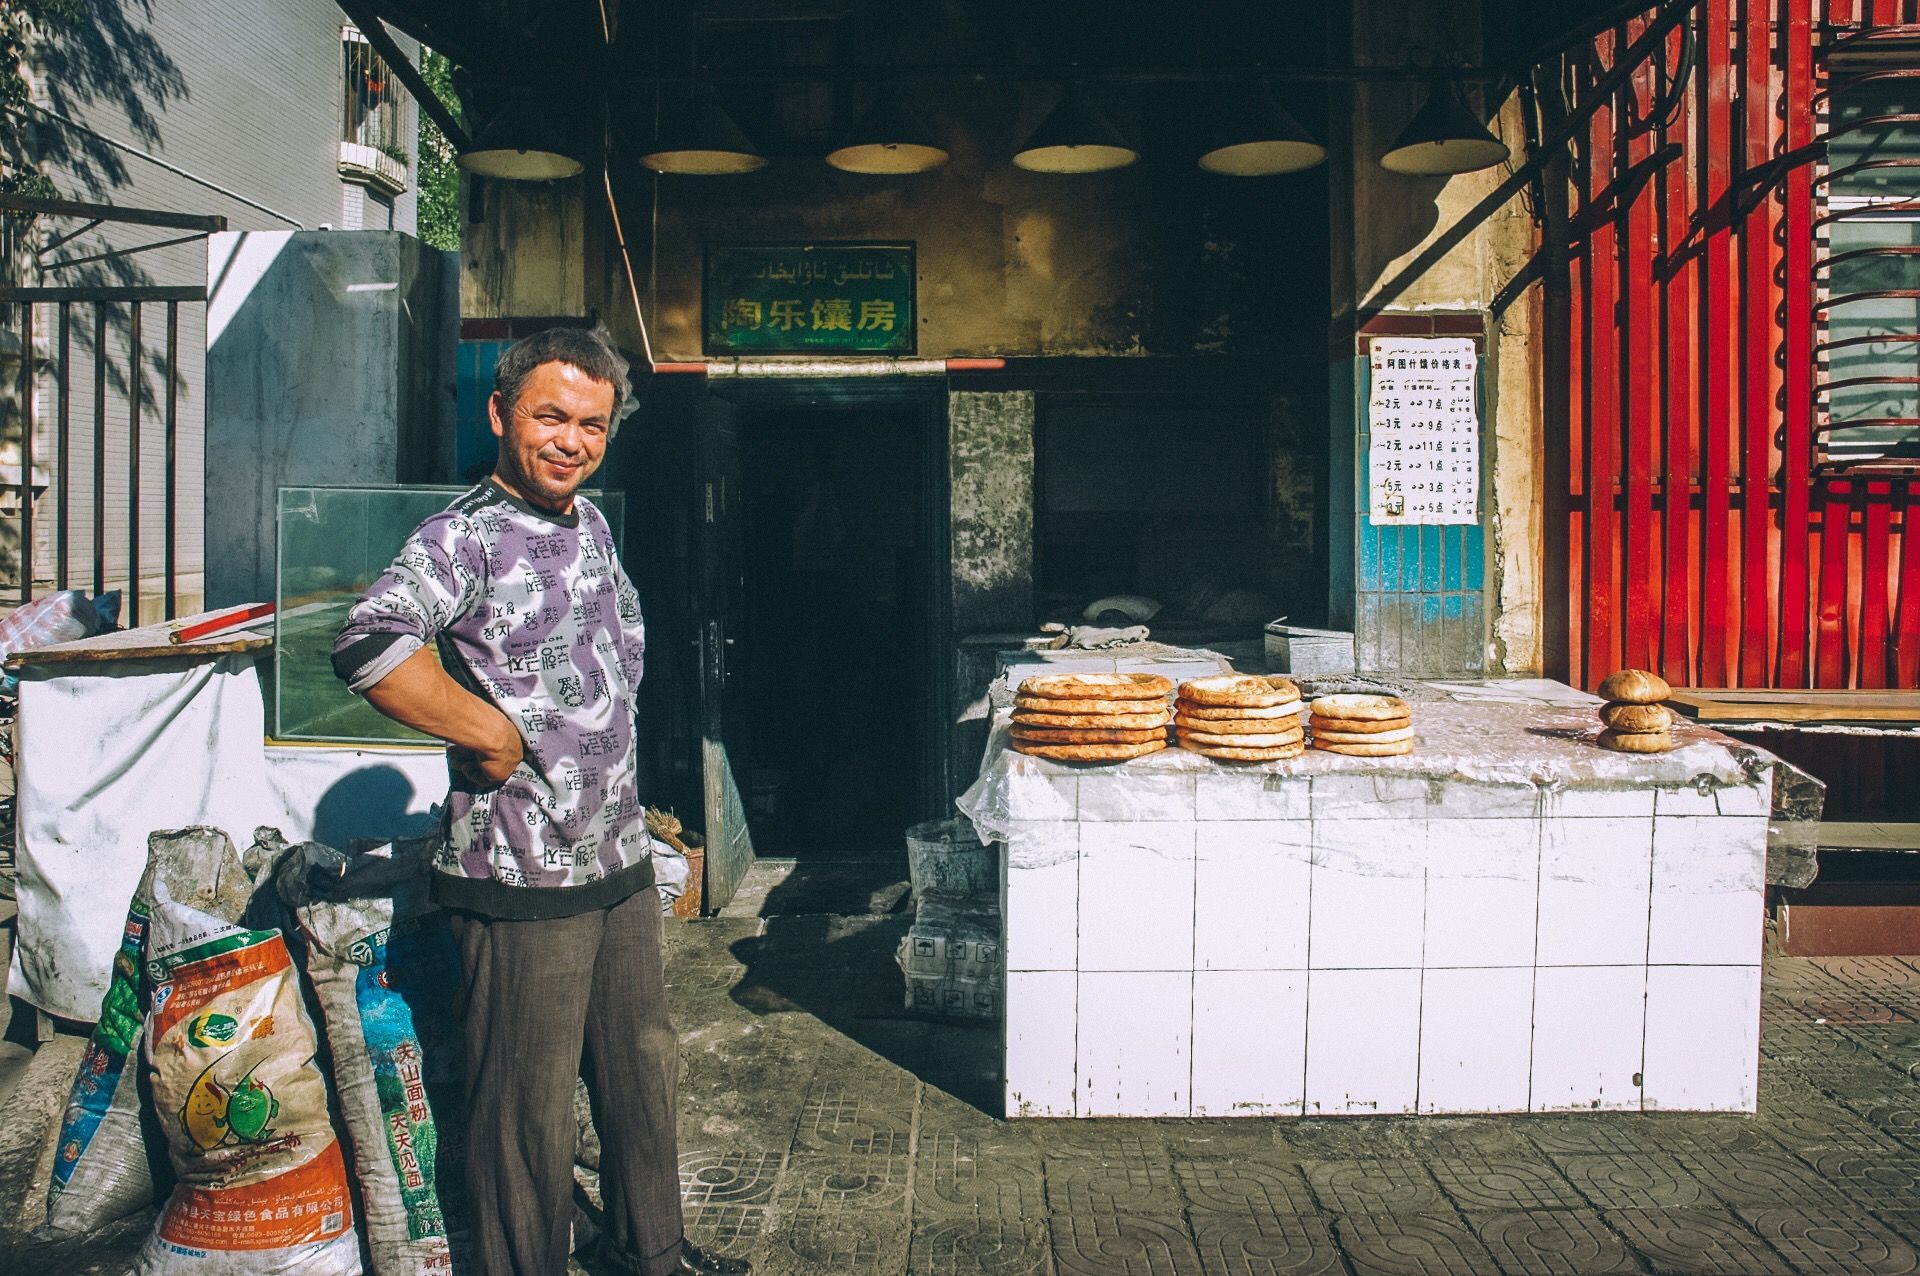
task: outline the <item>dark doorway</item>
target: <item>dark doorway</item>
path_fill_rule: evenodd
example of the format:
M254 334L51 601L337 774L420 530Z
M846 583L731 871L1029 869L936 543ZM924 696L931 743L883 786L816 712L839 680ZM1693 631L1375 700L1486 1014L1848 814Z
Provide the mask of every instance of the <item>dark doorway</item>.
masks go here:
M923 411L888 406L816 410L754 409L741 414L741 623L730 659L736 780L743 791L756 855L819 859L888 858L901 854L901 833L923 806L925 734L936 729L925 692L939 677L932 611L942 580L930 544Z

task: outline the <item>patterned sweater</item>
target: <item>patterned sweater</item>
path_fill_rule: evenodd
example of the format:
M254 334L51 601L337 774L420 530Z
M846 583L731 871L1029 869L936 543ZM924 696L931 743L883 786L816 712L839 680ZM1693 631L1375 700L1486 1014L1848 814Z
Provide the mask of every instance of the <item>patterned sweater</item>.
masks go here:
M501 709L522 734L525 759L499 788L483 791L452 769L434 877L434 896L442 904L503 918L557 917L608 906L653 883L650 847L636 786L634 692L641 677L644 630L636 593L617 560L611 531L601 511L581 497L568 517L542 512L486 481L416 528L387 570L354 605L333 647L334 672L361 694L427 643L436 643L441 665L459 684Z

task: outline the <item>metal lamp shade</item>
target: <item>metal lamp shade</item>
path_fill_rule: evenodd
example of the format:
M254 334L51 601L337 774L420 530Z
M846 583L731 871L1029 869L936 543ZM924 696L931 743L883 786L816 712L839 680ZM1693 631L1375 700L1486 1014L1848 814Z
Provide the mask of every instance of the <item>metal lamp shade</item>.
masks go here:
M641 158L642 165L656 172L696 175L725 175L751 172L765 167L768 162L717 101L705 93L668 120L660 138Z
M459 168L477 176L514 181L550 181L573 177L584 171L585 164L557 137L555 128L510 107L483 129L470 148L456 156Z
M848 133L842 144L825 157L829 166L851 173L887 176L925 172L943 166L951 159L948 151L941 146L918 116L889 96L882 97Z
M1268 176L1303 171L1325 162L1329 153L1263 86L1246 93L1241 100L1224 103L1206 138L1207 150L1199 157L1199 166L1208 172L1234 176Z
M1017 167L1034 172L1073 174L1102 172L1123 168L1139 160L1139 154L1107 119L1070 92L1029 138L1012 160Z
M1490 133L1462 100L1455 84L1435 84L1424 107L1416 114L1379 162L1385 170L1408 175L1450 175L1483 169L1505 161L1511 155L1508 147Z

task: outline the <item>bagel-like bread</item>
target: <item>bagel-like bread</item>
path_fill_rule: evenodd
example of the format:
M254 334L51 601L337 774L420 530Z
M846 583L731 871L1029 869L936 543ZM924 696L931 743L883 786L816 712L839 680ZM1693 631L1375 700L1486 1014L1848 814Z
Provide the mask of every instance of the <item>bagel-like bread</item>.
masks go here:
M1646 670L1628 668L1611 673L1599 686L1599 695L1608 701L1632 704L1654 704L1667 700L1672 694L1670 684L1657 674Z
M1318 741L1345 744L1389 744L1412 740L1415 733L1410 725L1396 729L1377 732L1352 732L1316 727L1314 737Z
M1674 712L1660 704L1614 703L1604 706L1600 711L1600 719L1606 727L1623 734L1654 734L1668 732L1674 720Z
M1017 695L1014 702L1015 710L1056 714L1097 715L1132 714L1154 711L1158 707L1150 700L1117 700L1103 699L1081 700L1055 699L1037 696Z
M1017 711L1012 716L1013 725L1064 729L1085 729L1134 730L1164 728L1171 720L1171 713L1164 709L1150 709L1144 704L1141 712L1130 714L1063 714Z
M1075 762L1101 762L1124 761L1148 755L1166 749L1167 743L1163 737L1148 741L1128 744L1046 744L1015 741L1013 747L1020 753L1058 761Z
M1355 693L1331 695L1317 698L1311 704L1312 713L1315 717L1345 720L1382 721L1411 718L1411 706L1399 696Z
M1297 685L1285 677L1253 675L1218 675L1186 681L1180 685L1180 696L1201 705L1241 707L1275 707L1297 702L1301 697Z
M1410 754L1414 751L1415 741L1411 739L1390 743L1348 743L1327 741L1316 738L1313 745L1319 750L1342 755L1373 757Z
M1323 731L1356 734L1374 734L1402 730L1412 725L1410 716L1377 720L1350 718L1327 718L1316 715L1311 718L1310 724L1317 733Z
M1196 732L1229 735L1282 734L1298 734L1304 729L1295 719L1208 719L1191 717L1184 713L1176 713L1174 721L1176 728Z
M1176 733L1183 745L1189 743L1205 746L1228 748L1276 748L1289 746L1304 742L1304 732L1297 730L1281 733L1232 735L1193 731L1180 727Z
M1301 757L1305 750L1304 744L1267 748L1221 747L1193 744L1183 740L1182 747L1187 750L1209 758L1223 761L1256 762L1286 760Z
M1151 700L1165 697L1173 690L1171 681L1162 675L1138 673L1089 674L1035 676L1024 680L1017 689L1017 695L1050 699Z
M1165 729L1126 730L1051 728L1016 726L1011 733L1014 741L1049 744L1139 743L1166 739Z
M1190 717L1200 719L1248 720L1255 719L1280 719L1298 716L1301 708L1299 701L1295 700L1272 706L1227 706L1203 704L1182 696L1176 702L1176 711Z
M1668 732L1648 733L1628 733L1609 729L1601 732L1597 740L1601 747L1615 751L1646 754L1667 752L1675 748L1672 736Z

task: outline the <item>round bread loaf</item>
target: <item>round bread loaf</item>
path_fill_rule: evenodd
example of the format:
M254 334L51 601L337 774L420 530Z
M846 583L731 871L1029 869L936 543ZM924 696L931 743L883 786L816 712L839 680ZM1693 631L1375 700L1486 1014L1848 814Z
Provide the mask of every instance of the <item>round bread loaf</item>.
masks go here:
M1057 761L1072 762L1107 762L1124 761L1148 755L1165 749L1168 745L1164 738L1144 742L1129 744L1049 744L1015 741L1013 747L1019 753Z
M1630 733L1608 729L1601 732L1597 740L1601 747L1615 751L1648 754L1668 752L1675 748L1673 739L1668 732L1648 733Z
M1116 730L1100 729L1053 728L1016 726L1012 730L1012 738L1017 742L1065 744L1120 743L1142 743L1157 739L1164 740L1166 735L1165 729Z
M1410 739L1389 743L1347 743L1326 741L1316 737L1313 747L1326 752L1350 756L1378 757L1409 754L1414 751L1415 741Z
M1225 747L1200 745L1182 741L1182 747L1188 751L1216 760L1242 762L1258 762L1284 760L1300 757L1305 751L1304 744L1267 748Z
M1174 722L1177 728L1205 733L1232 735L1265 734L1299 734L1303 728L1296 719L1213 719L1192 717L1183 712L1175 714Z
M1355 734L1372 734L1396 731L1408 728L1412 722L1410 716L1376 720L1352 718L1328 718L1314 715L1309 723L1316 732L1327 731Z
M1013 703L1016 710L1057 714L1093 715L1130 714L1153 711L1159 707L1153 700L1122 700L1100 699L1081 700L1055 699L1038 696L1018 695Z
M1302 708L1297 699L1273 706L1225 706L1199 703L1183 696L1176 700L1176 711L1197 719L1249 720L1254 719L1279 719L1297 716Z
M1379 732L1349 732L1315 726L1314 737L1317 741L1348 744L1389 744L1413 740L1414 732L1410 726Z
M1669 730L1674 720L1674 715L1670 709L1661 704L1612 703L1602 707L1599 717L1606 727L1623 734L1648 734L1663 733Z
M1280 676L1242 675L1218 675L1186 681L1180 685L1180 697L1202 705L1241 707L1275 707L1297 702L1301 699L1298 687L1289 679Z
M1316 698L1311 705L1312 714L1317 717L1345 720L1382 721L1411 718L1411 706L1399 696L1368 694L1338 694Z
M1131 714L1064 714L1017 711L1011 716L1015 726L1027 726L1078 729L1141 729L1162 728L1171 721L1171 713L1164 709L1153 709L1143 704L1142 712Z
M1635 704L1654 704L1667 700L1672 694L1670 685L1659 675L1647 670L1628 668L1611 673L1600 685L1597 693L1607 701Z
M1151 700L1165 697L1172 689L1171 681L1162 675L1137 673L1046 675L1027 678L1017 688L1017 695L1052 699L1087 700Z
M1178 727L1176 733L1183 744L1190 742L1197 745L1234 748L1277 748L1304 742L1304 733L1298 729L1289 732L1262 734L1246 734L1236 735L1194 731Z

